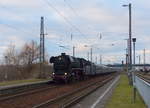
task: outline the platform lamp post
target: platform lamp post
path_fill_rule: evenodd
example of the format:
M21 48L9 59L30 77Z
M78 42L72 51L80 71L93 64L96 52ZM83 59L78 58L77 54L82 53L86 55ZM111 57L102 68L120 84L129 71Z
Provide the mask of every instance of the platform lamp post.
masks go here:
M131 38L132 40L132 35L131 24L132 24L131 20L132 22L131 17L132 19L131 14L131 7L132 9L131 4L130 2L128 5L121 5L124 7L128 7L129 9L129 57L130 69L132 69L132 43L131 45L132 41Z

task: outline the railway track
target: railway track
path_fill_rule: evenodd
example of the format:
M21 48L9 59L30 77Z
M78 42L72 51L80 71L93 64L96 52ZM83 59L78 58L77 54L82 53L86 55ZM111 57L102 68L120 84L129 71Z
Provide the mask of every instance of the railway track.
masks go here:
M145 81L149 83L150 83L150 75L143 75L143 74L138 72L137 74L136 72L136 75Z
M11 86L1 87L0 90L0 98L5 97L12 95L14 95L25 92L30 91L35 89L44 88L50 84L54 84L53 83L52 81L43 81L41 82L33 83L21 85L17 85Z
M25 96L37 93L47 90L52 89L58 87L53 85L51 86L46 85L48 86L43 86L40 88L34 88L33 90L33 88L27 91L22 92L20 93L9 95L4 95L0 97L0 102L12 99L15 99L16 98Z
M56 106L58 108L58 105L62 107L66 107L70 105L80 99L97 89L98 87L103 86L103 85L114 77L114 74L112 74L108 75L100 76L79 82L71 84L63 85L49 85L49 86L38 89L36 89L29 91L21 93L18 94L5 97L1 97L0 100L0 108L24 108L41 107L41 105L48 102L48 104L46 106L48 105L48 107L52 105ZM50 103L52 102L53 104L49 104L49 101L51 101ZM55 108L55 107L49 107L51 108ZM40 103L42 104L39 104ZM43 105L42 107L43 108Z
M34 106L33 108L68 108L73 104L77 102L81 99L94 91L108 82L114 78L114 76L111 76L102 81L101 80L87 85L83 87L78 88L73 91L70 92L62 95L53 99L51 99L47 101L40 104Z

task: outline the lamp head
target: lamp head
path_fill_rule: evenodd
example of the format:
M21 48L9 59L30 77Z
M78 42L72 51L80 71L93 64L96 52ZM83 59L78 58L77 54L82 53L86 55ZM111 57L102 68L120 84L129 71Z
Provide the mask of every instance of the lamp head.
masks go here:
M121 5L124 7L130 6L128 5Z
M135 42L136 42L136 38L132 38L132 41Z
M84 45L84 47L88 47L88 45Z

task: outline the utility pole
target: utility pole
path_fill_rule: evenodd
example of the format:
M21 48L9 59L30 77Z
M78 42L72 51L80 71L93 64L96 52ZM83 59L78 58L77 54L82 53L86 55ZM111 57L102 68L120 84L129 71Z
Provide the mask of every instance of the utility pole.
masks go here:
M91 63L92 61L92 46L91 48Z
M139 54L139 64L141 64L141 56Z
M128 53L127 51L128 57L128 67L130 64L130 52L129 48L130 50L129 39L127 39L127 49Z
M144 62L143 61L144 64L144 71L145 69L145 62L146 64L145 55L145 49L143 50L144 54L143 52Z
M73 52L72 53L74 58L75 56L75 46L74 46L72 42L73 48L72 50ZM72 32L71 34L71 43L73 39L73 37Z
M128 54L129 56L128 49L128 48L126 48L126 70L128 75L128 69L129 59ZM128 38L127 40L127 47L128 47Z
M134 69L133 76L134 80L133 78L135 84L135 46L136 38L132 38L133 44L133 51L134 49L133 53L134 52L133 54L134 58L133 56L134 60Z
M128 54L126 54L126 69L128 75Z
M44 41L45 36L44 31L44 17L41 17L41 21L40 34L40 63L45 61L45 55L44 57L45 54Z
M102 55L100 55L100 64L102 64Z
M136 38L132 38L133 44L133 57L134 61L133 59L134 63L134 70L135 68L135 46Z
M90 51L91 49L91 66L90 70L92 74L93 70L93 66L92 59L92 53L93 53L92 49L93 51L92 47L92 45Z
M72 32L71 35L71 42L73 38Z
M87 59L89 62L89 52L87 52Z
M127 59L128 54L124 54L126 55L126 67L127 65L127 61L128 57Z
M5 74L4 79L5 77L6 82L7 81L8 75L8 71L11 69L7 68ZM5 64L8 68L9 65L8 60L8 56L5 56L6 64Z
M44 42L45 44L44 40L45 36L44 31L44 17L41 17L41 21L40 30L40 77L41 77L43 69L41 68L43 67L42 64L44 63L45 59L45 51Z
M97 63L97 55L95 59L96 61L96 65Z
M73 46L73 57L75 57L75 46Z
M130 56L129 58L130 53L129 48L130 50L129 39L124 39L127 40L127 48L125 49L126 51L126 57L127 61L126 59L127 64L130 64Z

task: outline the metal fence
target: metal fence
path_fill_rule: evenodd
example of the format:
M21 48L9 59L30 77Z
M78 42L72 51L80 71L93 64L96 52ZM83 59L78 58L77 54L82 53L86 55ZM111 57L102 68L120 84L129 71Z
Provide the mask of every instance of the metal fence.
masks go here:
M135 76L135 81L133 83L136 88L140 94L143 99L145 103L148 107L149 108L150 108L150 83L147 82L143 80L137 76Z

